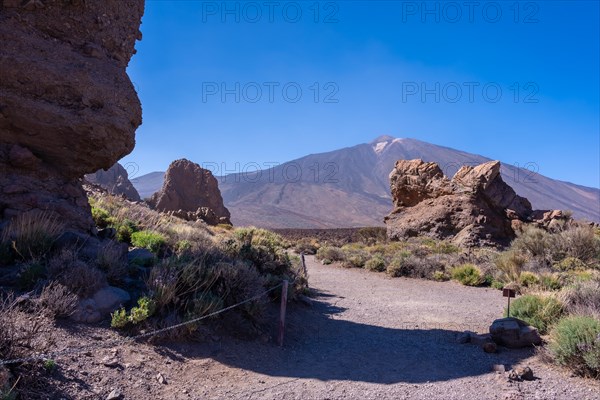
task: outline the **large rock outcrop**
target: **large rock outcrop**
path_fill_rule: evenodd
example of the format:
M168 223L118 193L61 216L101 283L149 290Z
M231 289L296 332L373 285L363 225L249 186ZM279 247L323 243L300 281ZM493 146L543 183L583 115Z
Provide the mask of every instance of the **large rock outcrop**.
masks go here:
M398 160L390 176L391 190L395 209L385 219L389 238L397 240L401 240L417 236L428 236L441 239L449 239L462 246L501 245L508 245L515 236L515 230L522 222L532 222L536 214L532 209L528 200L517 195L513 189L503 181L500 172L500 162L496 161L485 163L475 167L463 166L450 181L437 164L420 160Z
M153 195L148 201L151 207L162 212L169 212L178 217L188 220L202 220L211 225L222 224L230 224L230 212L224 205L217 180L210 171L202 168L197 164L185 159L180 159L171 163L165 175L165 179L161 190Z
M112 194L122 196L132 201L141 201L140 196L133 184L129 181L128 174L124 167L117 163L107 170L101 170L97 171L93 174L89 174L84 177L90 183L96 184L102 187Z
M110 167L133 149L135 130L141 123L141 106L134 88L126 72L126 68L134 51L135 40L142 38L139 29L145 0L106 0L100 1L66 0L2 0L0 6L0 218L6 220L17 214L33 210L50 210L58 213L70 229L91 232L95 230L81 181L84 174Z

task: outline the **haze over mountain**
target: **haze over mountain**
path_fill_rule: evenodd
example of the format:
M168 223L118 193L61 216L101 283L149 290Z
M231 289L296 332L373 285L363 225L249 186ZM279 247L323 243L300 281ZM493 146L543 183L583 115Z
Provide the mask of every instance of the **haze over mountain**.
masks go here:
M260 172L232 174L219 178L219 184L225 203L232 215L231 219L234 225L251 225L273 228L327 228L383 225L383 217L391 211L392 205L388 177L398 159L421 159L438 163L449 178L463 165L476 165L489 161L486 157L428 143L414 139L400 139L382 135L369 144L362 144L329 152L309 155ZM529 199L535 209L560 209L573 211L575 217L600 222L600 190L551 179L535 172L508 164L502 164L501 172L504 180L520 195ZM140 194L144 199L160 189L165 173L155 172L131 180Z

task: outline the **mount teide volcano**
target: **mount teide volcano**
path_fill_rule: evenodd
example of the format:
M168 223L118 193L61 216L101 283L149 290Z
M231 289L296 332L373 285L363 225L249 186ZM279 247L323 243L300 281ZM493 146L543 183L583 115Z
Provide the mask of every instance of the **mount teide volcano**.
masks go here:
M449 178L463 165L475 165L490 161L489 158L423 142L415 139L398 139L383 135L372 142L329 152L310 155L285 163L259 174L234 174L219 178L219 185L226 205L231 212L233 225L251 225L273 228L328 228L383 225L383 218L392 208L388 177L398 159L421 159L438 163ZM505 181L520 195L528 198L536 209L555 209L572 210L575 217L600 222L600 190L551 179L542 175L504 163L501 172ZM162 176L156 172L131 180L143 198L148 197L160 188Z

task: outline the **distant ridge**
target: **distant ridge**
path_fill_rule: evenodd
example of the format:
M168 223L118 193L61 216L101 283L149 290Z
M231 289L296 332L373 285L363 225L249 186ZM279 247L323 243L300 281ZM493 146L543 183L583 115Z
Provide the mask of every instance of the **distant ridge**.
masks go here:
M280 165L269 171L263 171L261 178L249 180L247 176L235 174L219 178L219 184L226 206L231 212L233 225L254 225L272 228L324 228L370 226L383 226L383 218L392 208L388 177L398 159L421 159L438 163L450 178L463 165L474 165L492 160L482 156L409 138L395 138L384 134L371 142L324 153L309 155ZM528 198L536 209L560 209L573 211L575 217L600 222L600 190L553 179L504 163L501 170L503 178L520 195ZM161 187L164 173L154 172L131 180L142 197L148 197ZM286 172L298 169L304 172L299 179L286 179ZM319 165L319 172L315 176L314 165Z

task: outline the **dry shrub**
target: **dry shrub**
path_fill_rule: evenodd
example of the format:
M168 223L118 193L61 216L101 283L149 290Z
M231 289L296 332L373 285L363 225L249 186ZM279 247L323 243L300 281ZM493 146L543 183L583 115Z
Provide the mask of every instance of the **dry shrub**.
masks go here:
M78 259L74 252L68 250L64 250L48 261L48 274L50 278L55 280L67 287L72 292L83 298L88 297L107 284L106 277L101 271L94 266L89 265Z
M47 315L53 318L66 318L70 316L75 312L78 302L78 297L65 286L55 281L54 281L43 288L38 301Z
M260 294L265 290L265 280L254 267L242 262L232 263L219 263L216 268L219 278L213 290L213 293L224 300L225 306L229 306L244 301ZM255 319L259 318L262 314L267 297L265 296L244 305L243 309L251 318Z
M500 280L507 283L518 282L522 272L527 262L527 258L516 250L511 249L503 253L499 254L495 260L495 264L500 272Z
M444 271L446 267L444 263L436 256L420 257L413 255L409 252L405 251L400 253L389 262L386 270L389 275L393 277L407 277L416 278L433 279L435 271Z
M342 248L344 255L344 260L341 265L347 268L363 268L367 262L371 258L368 252L360 248L352 248L347 245Z
M52 344L51 325L47 319L42 315L33 315L24 310L20 300L11 295L0 299L0 359L7 360L18 358L28 357L36 353L47 351Z
M20 214L11 220L7 228L3 230L0 240L1 243L9 243L18 257L25 260L32 259L37 259L45 256L50 250L55 241L64 230L64 225L60 219L53 213L45 211L33 211Z
M592 228L588 226L577 226L561 232L556 235L556 245L560 252L555 258L557 260L568 257L572 257L580 260L592 267L600 267L600 238L596 237Z
M511 245L511 248L518 253L528 255L536 258L540 258L549 262L551 260L553 251L555 251L553 236L549 233L539 228L528 226L521 232Z
M318 260L334 262L342 261L345 259L345 255L343 251L339 248L330 246L323 246L317 251L316 256Z
M176 249L180 253L184 253L187 255L191 255L205 252L215 246L208 231L198 226L193 225L189 223L176 223L171 226L166 235L169 246ZM185 243L185 247L181 245Z
M211 268L207 266L206 259L201 258L189 261L183 261L172 258L163 261L151 270L150 274L147 281L147 286L151 296L156 303L157 311L163 315L167 315L173 311L180 314L185 314L194 308L194 303L195 299L204 297L211 289L218 277Z
M319 243L318 243L317 239L311 238L301 238L295 243L294 247L294 251L299 254L302 253L306 255L315 255L320 247Z
M385 227L364 227L358 229L352 236L353 241L360 242L369 245L373 245L377 243L383 243L387 242L387 232Z
M594 281L584 281L582 282L578 282L570 286L563 288L559 295L567 311L571 314L590 316L600 319L600 282Z
M98 253L96 264L99 269L104 272L109 283L114 284L122 283L124 279L128 276L128 265L126 259L124 259L122 251L119 244L115 243L110 244L102 247Z

